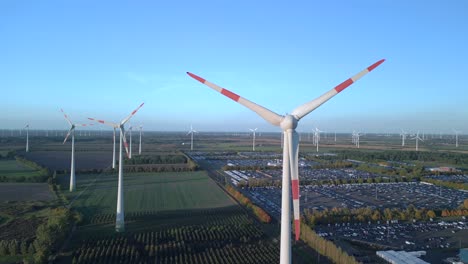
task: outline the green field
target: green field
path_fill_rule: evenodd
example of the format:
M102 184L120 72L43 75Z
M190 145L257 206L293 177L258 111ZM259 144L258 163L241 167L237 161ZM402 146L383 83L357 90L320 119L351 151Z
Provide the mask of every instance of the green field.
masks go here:
M181 262L194 263L277 263L279 256L279 246L265 234L260 224L235 202L203 171L196 172L164 173L126 173L124 180L125 232L119 234L115 230L115 213L117 194L117 174L77 175L77 190L72 193L68 192L68 175L58 176L61 191L66 197L72 209L80 211L84 217L83 221L77 228L70 242L59 259L59 263L93 263L103 260L107 263L177 263ZM242 256L248 254L248 258Z
M28 178L26 177L40 176L41 174L39 171L33 168L28 166L21 163L16 160L0 160L0 177L15 178L23 177Z
M199 172L161 173L144 174L140 173L124 174L124 204L126 213L148 211L160 211L183 210L223 207L235 204L203 171ZM69 187L69 175L63 175L59 177L60 186L73 208L77 209L87 217L91 217L96 213L103 214L114 213L116 209L117 193L117 175L102 174L100 175L77 175L76 180L77 191L71 193L67 191Z

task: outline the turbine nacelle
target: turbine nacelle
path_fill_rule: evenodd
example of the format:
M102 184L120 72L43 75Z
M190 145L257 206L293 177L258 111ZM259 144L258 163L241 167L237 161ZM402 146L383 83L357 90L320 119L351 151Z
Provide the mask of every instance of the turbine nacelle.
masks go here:
M296 129L296 128L298 124L298 120L295 116L291 115L287 114L289 115L285 115L281 121L280 126L284 132L285 131L292 129L292 130Z

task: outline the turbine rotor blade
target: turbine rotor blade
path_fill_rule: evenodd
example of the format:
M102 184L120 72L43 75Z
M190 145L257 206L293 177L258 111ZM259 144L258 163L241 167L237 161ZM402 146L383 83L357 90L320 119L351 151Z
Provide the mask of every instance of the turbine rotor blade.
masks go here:
M291 114L297 118L298 120L305 116L312 111L336 95L349 86L368 73L385 61L386 60L382 59L368 67L362 71L352 77L348 79L329 91L325 93L319 97L300 106L293 110Z
M289 156L290 164L291 186L292 190L293 208L294 217L295 235L295 241L299 240L300 234L300 213L299 200L300 202L299 196L298 161L299 137L297 132L293 130L288 138Z
M120 122L120 125L122 125L126 123L134 114L135 116L135 113L145 104L143 103L133 111L132 112L130 115Z
M102 120L100 120L93 118L87 118L90 120L106 125L116 128L120 127L119 126L119 124L115 123Z
M70 126L73 125L71 121L68 117L67 114L62 110L64 109L60 109L64 116L66 120L70 125Z
M202 78L192 73L187 72L188 75L216 91L222 94L236 102L242 105L255 112L268 122L276 126L279 126L283 118L282 116L275 113L270 110L252 102L228 90L221 87Z
M64 145L65 143L73 130L74 130L74 129L73 125L68 132L63 142Z
M120 128L122 132L122 138L126 152L127 156L128 159L129 157L129 149L128 144L126 138L126 134L125 130L123 126L120 127Z

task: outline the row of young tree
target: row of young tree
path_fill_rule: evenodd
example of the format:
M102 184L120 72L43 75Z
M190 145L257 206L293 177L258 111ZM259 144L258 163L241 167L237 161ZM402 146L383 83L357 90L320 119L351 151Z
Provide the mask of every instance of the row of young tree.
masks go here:
M311 247L317 251L318 253L327 257L333 261L333 263L348 264L359 264L354 257L350 256L344 251L332 242L321 237L312 230L307 224L308 223L301 222L301 231L300 238L305 242Z
M264 210L258 206L252 203L251 200L238 191L232 186L230 185L226 185L225 188L228 193L229 193L238 201L244 206L253 212L256 217L262 222L265 223L269 223L271 222L271 218L269 214Z
M468 183L456 182L445 181L429 178L423 178L424 181L427 182L431 183L435 185L450 188L462 190L468 190Z
M151 221L150 230L136 233L129 232L109 235L98 234L89 236L79 243L79 247L73 251L72 263L214 263L279 263L279 249L276 244L272 243L250 216L238 206L233 207L183 212L137 212L129 214L128 221L138 221L144 225L144 221ZM109 221L115 220L115 215L107 214L100 217L96 217L95 222L105 223ZM189 219L182 222L178 220L168 223L167 220L162 220L164 225L154 224L154 219Z
M137 155L133 157L131 158L133 159L126 159L125 161L125 165L147 164L178 164L187 163L187 159L186 156L182 155L175 155L169 154L167 155Z
M428 220L437 216L440 216L440 211L429 210L424 208L419 209L414 207L412 204L405 209L394 208L392 209L388 208L382 209L373 209L369 207L353 209L343 208L334 208L330 210L326 209L322 211L308 209L304 210L304 215L305 223L311 226L348 222L358 222L399 220L406 221L414 219L417 220Z
M35 249L33 243L27 240L24 240L20 241L15 239L13 240L0 240L0 256L5 256L10 255L14 256L17 255L31 255L35 253Z

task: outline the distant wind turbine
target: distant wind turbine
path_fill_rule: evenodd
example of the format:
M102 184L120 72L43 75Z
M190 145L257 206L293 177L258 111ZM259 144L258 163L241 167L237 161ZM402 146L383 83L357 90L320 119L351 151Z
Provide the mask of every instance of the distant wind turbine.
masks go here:
M281 234L280 257L280 264L291 263L291 247L290 192L291 191L290 182L292 185L292 191L295 232L295 239L299 241L300 229L299 193L298 168L298 153L299 137L296 128L300 119L301 119L334 96L374 69L381 64L385 60L380 60L319 97L296 108L291 113L284 116L275 113L232 92L191 73L187 72L188 75L218 92L243 105L256 113L271 124L282 128L284 135L283 159L282 197L281 218Z
M29 152L29 124L28 124L23 128L26 129L26 152Z
M255 150L255 144L256 132L257 128L253 129L248 129L253 132L253 143L252 148L254 152Z
M191 137L191 150L193 150L193 139L194 133L197 133L197 131L193 129L192 124L190 127L190 131L186 134L189 135L190 133Z
M129 133L130 137L129 153L129 159L133 158L132 157L132 134L133 126L130 126L127 132Z
M459 145L458 139L458 136L461 131L458 131L454 129L453 130L455 134L455 139L457 149Z
M402 145L404 148L405 144L405 141L407 134L402 128L401 131L400 135L402 138Z
M65 112L64 112L62 108L61 111L63 114L66 120L70 126L70 128L63 142L64 145L71 134L72 142L71 158L70 177L70 182L69 191L72 192L75 190L75 155L74 157L75 151L75 128L78 126L86 126L86 124L73 124Z
M139 155L141 155L142 145L141 146L142 140L142 127L144 126L140 125L139 128L140 128L139 131Z
M416 143L415 148L417 152L418 150L418 142L419 140L423 141L425 140L422 140L419 136L419 130L416 135L411 139L416 140Z
M116 228L115 226L117 232L123 232L125 229L124 213L123 180L123 164L124 160L123 159L122 144L124 144L127 155L127 157L129 153L128 149L128 145L125 136L125 131L124 127L125 123L129 121L133 115L145 104L143 103L137 108L128 116L119 123L108 122L103 120L99 120L92 118L87 118L89 119L112 127L115 129L116 127L120 129L119 152L119 161L118 184L117 208L116 213Z

